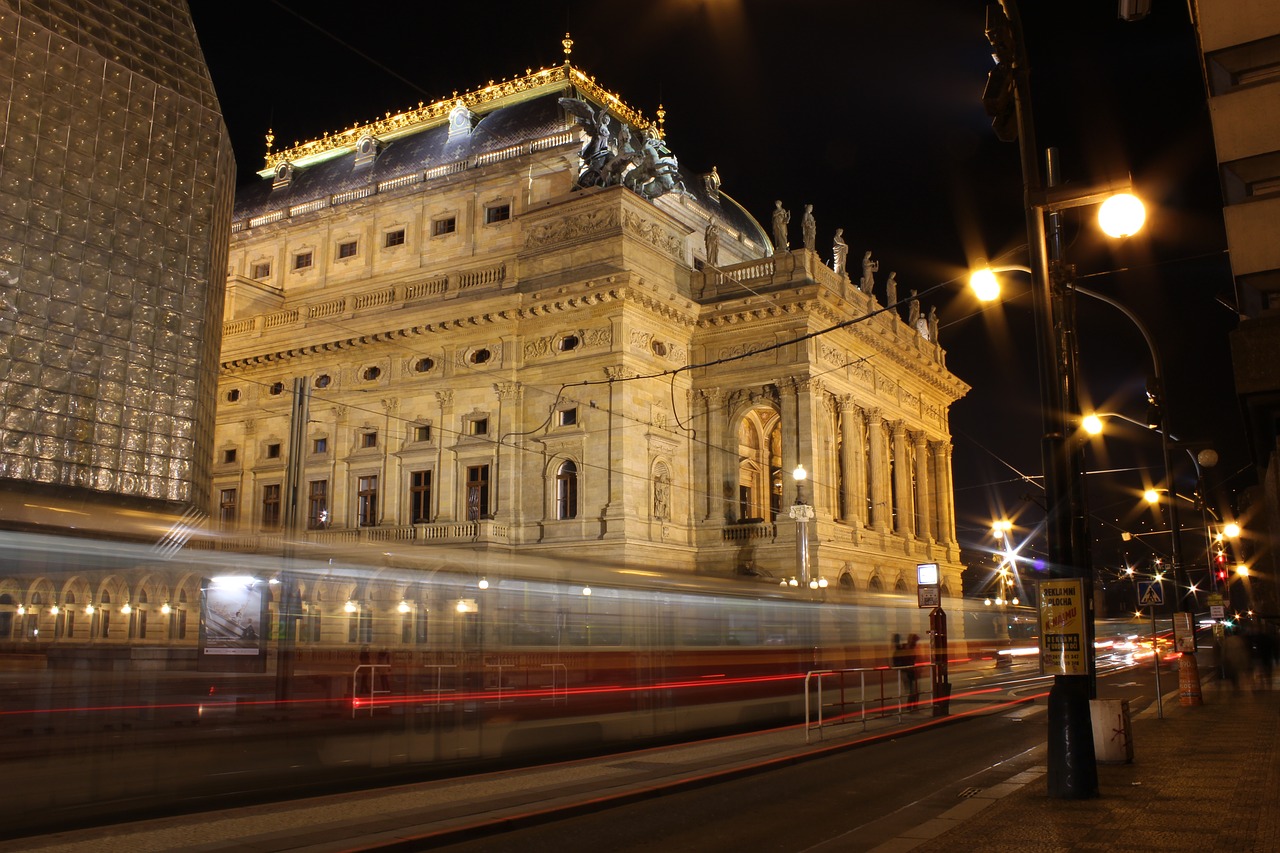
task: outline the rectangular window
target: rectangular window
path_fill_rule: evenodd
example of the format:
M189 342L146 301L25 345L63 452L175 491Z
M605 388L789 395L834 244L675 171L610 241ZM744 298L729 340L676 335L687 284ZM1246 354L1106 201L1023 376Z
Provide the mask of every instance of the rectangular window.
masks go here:
M281 484L268 484L263 486L262 523L262 527L266 530L273 530L279 528L281 521Z
M263 280L269 278L271 273L271 262L265 262L252 265L252 278L256 280Z
M266 457L270 459L279 459L281 455L281 443L269 443L266 448Z
M378 435L376 431L362 432L360 438L360 448L372 448L377 447L377 441Z
M432 496L432 471L415 471L411 473L410 496L410 517L411 523L426 523L430 521Z
M338 258L343 259L357 256L358 245L356 241L349 241L338 244Z
M299 253L294 256L294 270L302 270L312 267L312 252L308 251Z
M559 426L569 426L577 423L577 408L573 408L561 410L557 412L557 421Z
M451 216L434 220L432 224L432 236L442 236L456 232L456 217Z
M487 465L468 466L467 470L466 493L466 506L467 520L477 520L488 515L489 511L489 466Z
M385 234L384 247L393 247L405 244L405 239L406 233L404 229L399 229L390 231Z
M468 434L474 436L480 436L487 435L488 431L488 418L475 418L467 422Z
M224 450L222 460L224 464L231 464L236 462L237 458L237 450L233 448Z
M312 452L315 454L323 454L327 452L327 437L322 437L313 439L312 446Z
M219 520L222 528L227 529L235 525L237 513L237 489L222 489L220 493L219 510Z
M413 440L417 442L429 442L432 440L431 425L413 425Z
M357 519L359 526L375 526L378 522L377 514L378 510L378 477L374 475L358 477L357 500Z
M510 204L502 204L486 207L485 212L485 224L491 224L511 219Z
M309 481L308 488L308 504L307 525L309 529L323 529L328 527L329 521L329 514L327 504L327 480Z

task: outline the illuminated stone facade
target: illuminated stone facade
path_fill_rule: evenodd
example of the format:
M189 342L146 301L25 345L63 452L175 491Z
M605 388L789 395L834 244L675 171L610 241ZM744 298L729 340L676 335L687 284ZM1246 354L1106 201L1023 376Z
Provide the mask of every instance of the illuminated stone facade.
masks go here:
M614 134L639 116L568 64L289 149L269 152L261 184L241 189L233 219L211 500L224 546L265 550L284 537L331 544L377 542L380 553L449 544L505 556L527 552L606 561L644 571L712 574L778 581L796 573L796 526L787 513L797 494L789 472L800 462L810 472L803 497L816 508L809 531L814 574L847 593L914 590L916 563L939 562L948 594L961 594L951 486L948 409L968 388L949 372L928 320L910 325L808 249L775 252L761 226L720 189L719 178L682 169L683 187L650 201L624 186L577 187L586 134L558 99L575 97L609 109ZM708 245L708 222L717 224L719 243ZM635 126L659 135L661 122Z
M104 498L152 508L202 508L209 493L209 464L214 424L214 399L235 161L185 2L160 0L143 4L100 0L75 4L0 3L0 83L4 91L3 167L0 171L0 389L4 408L0 431L0 488L9 494L37 488L80 502ZM6 523L23 523L13 503L3 505Z

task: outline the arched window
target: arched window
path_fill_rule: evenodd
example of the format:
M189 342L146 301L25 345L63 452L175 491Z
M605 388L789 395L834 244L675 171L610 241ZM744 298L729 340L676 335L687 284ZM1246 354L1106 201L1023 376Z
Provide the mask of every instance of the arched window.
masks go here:
M578 492L577 467L572 460L566 460L558 467L556 475L556 519L576 519L578 511L577 490Z

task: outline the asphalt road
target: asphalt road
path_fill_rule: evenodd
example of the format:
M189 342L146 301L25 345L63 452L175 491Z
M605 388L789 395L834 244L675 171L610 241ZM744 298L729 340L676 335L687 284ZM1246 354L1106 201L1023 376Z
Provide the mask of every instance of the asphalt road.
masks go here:
M866 851L940 814L977 789L993 786L1032 766L1043 764L1046 733L1044 698L1035 703L964 720L808 762L569 819L512 831L442 848L457 853L512 850L553 853L649 851L715 853L719 851ZM1099 678L1099 699L1128 699L1134 715L1155 700L1153 668L1150 663L1112 672ZM1006 686L1014 696L1044 692L1048 685L1020 666L1010 673ZM1163 668L1160 683L1165 692L1176 686L1176 668Z

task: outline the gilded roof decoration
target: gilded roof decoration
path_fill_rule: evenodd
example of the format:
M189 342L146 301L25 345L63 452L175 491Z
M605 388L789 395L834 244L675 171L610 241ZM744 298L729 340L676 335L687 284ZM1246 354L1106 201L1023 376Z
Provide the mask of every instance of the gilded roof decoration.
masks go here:
M620 97L597 84L594 78L566 62L563 66L535 70L527 69L525 75L500 82L491 81L482 88L448 97L429 104L419 102L418 107L393 115L388 113L382 118L363 124L357 124L336 133L327 133L321 138L273 151L274 134L268 133L264 167L258 174L263 177L271 176L281 162L304 166L354 151L359 140L366 136L385 141L447 122L451 111L460 106L479 112L487 111L550 88L573 86L582 94L604 107L617 119L660 139L662 128L622 101Z

